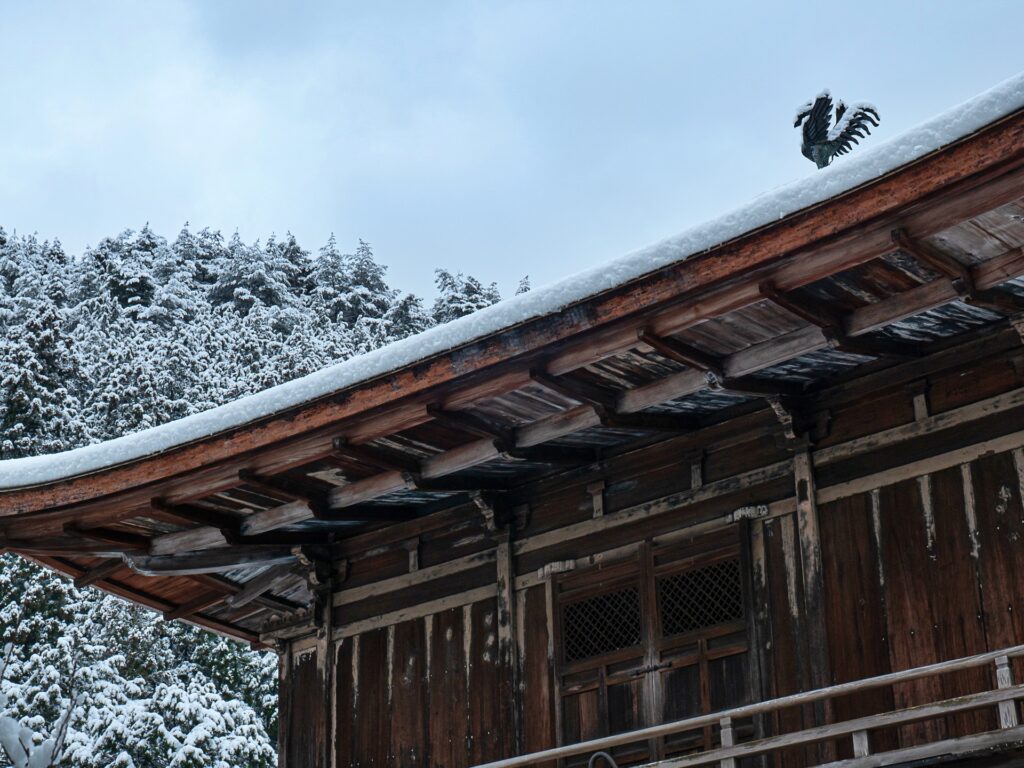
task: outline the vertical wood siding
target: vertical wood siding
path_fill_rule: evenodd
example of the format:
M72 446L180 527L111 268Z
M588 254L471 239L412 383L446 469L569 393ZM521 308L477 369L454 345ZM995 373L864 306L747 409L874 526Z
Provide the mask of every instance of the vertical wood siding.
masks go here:
M889 446L820 468L805 460L796 477L775 478L753 487L734 488L681 509L562 539L547 532L594 519L594 476L586 473L530 487L528 527L517 531L500 569L486 559L478 566L338 606L338 627L375 627L333 641L333 664L320 663L307 638L282 657L281 758L284 768L465 768L522 751L531 752L611 731L737 704L747 696L766 699L1024 643L1024 448L929 465L928 474L890 473L878 488L864 483L823 504L814 491L950 451L958 445L1015 429L1019 415L958 426L949 436L921 439L909 447ZM559 591L567 581L588 588L652 551L657 575L665 568L657 553L692 547L692 558L705 557L728 542L742 553L747 644L744 653L723 652L722 640L703 665L664 667L672 655L660 650L642 662L657 676L657 696L616 657L615 678L603 697L574 669L571 682L561 673ZM693 454L673 453L670 443L660 443L608 466L603 481L603 515L790 457L793 449L761 437L730 451L710 451L696 475ZM832 445L975 401L1021 383L997 363L980 379L938 376L915 412L910 392L902 391L832 413L833 431L818 444ZM826 720L843 720L974 692L987 684L987 669L926 679L836 700L831 708L794 708L740 727L766 735L796 731ZM883 750L990 729L997 725L991 712L954 715L871 735L873 750ZM450 562L471 552L497 552L501 537L469 519L457 530L420 538L420 568ZM784 510L696 537L685 532L667 544L659 537L747 505L799 499L801 486L810 494L803 515ZM409 572L406 550L398 557L387 551L354 568L348 590ZM776 758L774 765L799 766L823 759L823 750L794 748ZM639 744L634 754L670 756L701 741ZM373 617L443 598L446 609L424 616L423 610L378 621ZM848 739L826 747L839 759L852 756ZM548 539L517 554L517 541L543 535ZM324 698L323 669L330 675L333 697ZM331 737L330 763L323 765L323 739ZM499 596L480 599L480 589L492 585ZM1024 662L1014 669L1016 682L1024 681ZM656 597L645 596L645 611L653 611ZM816 500L816 526L807 522ZM495 577L505 573L504 591Z

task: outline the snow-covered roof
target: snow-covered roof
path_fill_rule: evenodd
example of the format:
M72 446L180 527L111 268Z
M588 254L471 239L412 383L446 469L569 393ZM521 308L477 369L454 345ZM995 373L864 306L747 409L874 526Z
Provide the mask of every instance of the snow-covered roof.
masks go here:
M854 156L754 199L751 203L657 243L599 265L558 282L509 299L465 317L287 383L189 417L109 441L56 454L0 461L0 490L19 488L64 480L130 462L249 424L398 370L539 317L546 316L722 244L860 186L977 131L1007 115L1024 108L1024 72L910 130L876 146L859 150Z

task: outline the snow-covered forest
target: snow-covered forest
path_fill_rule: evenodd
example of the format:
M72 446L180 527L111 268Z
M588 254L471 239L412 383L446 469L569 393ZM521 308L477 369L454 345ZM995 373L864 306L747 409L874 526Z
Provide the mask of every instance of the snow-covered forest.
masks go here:
M332 238L316 252L305 251L291 235L251 244L212 231L184 228L171 243L146 227L104 240L75 259L57 243L0 231L0 459L53 452L107 439L180 418L302 375L499 301L497 286L439 269L435 274L438 296L431 304L392 288L367 242L345 253ZM9 554L0 558L0 664L0 731L14 723L37 744L65 727L61 766L139 768L254 768L276 765L276 657L161 617L89 588L79 590L62 578Z

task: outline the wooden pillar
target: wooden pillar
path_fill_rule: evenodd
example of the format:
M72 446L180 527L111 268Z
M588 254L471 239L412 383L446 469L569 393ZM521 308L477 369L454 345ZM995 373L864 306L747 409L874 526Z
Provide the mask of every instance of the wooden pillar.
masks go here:
M279 671L278 692L279 696L278 709L278 768L289 768L286 763L289 747L289 731L290 711L292 692L290 686L290 680L292 665L292 650L290 641L279 641L277 648L279 664Z
M512 696L511 715L513 738L513 752L521 755L523 742L521 711L520 670L518 660L520 653L517 647L518 629L517 605L514 592L515 588L515 573L511 543L511 526L507 526L498 535L499 539L496 552L497 590L497 620L500 665L508 679Z
M810 688L821 688L830 684L830 667L824 605L822 559L818 514L816 487L810 450L806 444L795 452L793 464L796 498L796 523L803 592L803 625L807 658L808 684ZM815 705L815 718L821 724L832 720L831 701ZM834 755L834 744L824 743L820 752L822 759L832 759Z
M745 611L749 641L749 687L753 701L762 701L772 697L771 669L770 658L772 645L771 636L771 597L767 582L764 520L740 519L739 524L743 570L748 586L744 591ZM754 717L755 738L762 738L768 735L769 729L765 716L760 713ZM766 757L754 758L754 765L767 766Z

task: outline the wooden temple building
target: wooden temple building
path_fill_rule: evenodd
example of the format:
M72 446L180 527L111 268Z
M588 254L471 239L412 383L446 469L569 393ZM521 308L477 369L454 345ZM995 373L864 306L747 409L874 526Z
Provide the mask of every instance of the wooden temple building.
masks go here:
M602 274L517 299L310 379L297 403L291 385L216 428L145 449L146 432L123 453L109 448L0 464L0 544L76 580L280 654L280 762L287 768L431 768L583 766L599 750L623 764L754 766L945 764L997 766L1024 762L1024 505L1024 82L1017 80L933 123L801 181L718 224L610 264Z

